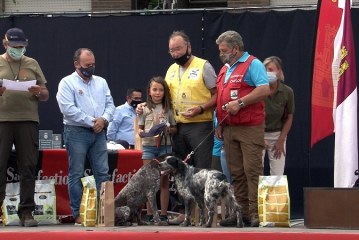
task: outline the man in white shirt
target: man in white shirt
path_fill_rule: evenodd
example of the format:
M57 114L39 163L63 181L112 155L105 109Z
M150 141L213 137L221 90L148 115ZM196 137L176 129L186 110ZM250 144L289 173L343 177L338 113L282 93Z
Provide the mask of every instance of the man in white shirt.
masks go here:
M58 87L58 91L56 96L60 110L63 115L64 131L64 141L68 156L69 164L69 179L68 183L69 191L70 204L73 216L75 219L75 224L81 224L80 211L79 213L82 194L82 187L81 178L83 177L86 158L89 160L96 183L97 191L100 194L100 187L102 182L109 180L108 170L109 172L106 135L105 128L112 119L115 108L109 88L105 79L101 77L93 75L95 68L95 58L93 52L89 49L85 48L81 48L75 51L74 60L75 72L63 78L60 82Z

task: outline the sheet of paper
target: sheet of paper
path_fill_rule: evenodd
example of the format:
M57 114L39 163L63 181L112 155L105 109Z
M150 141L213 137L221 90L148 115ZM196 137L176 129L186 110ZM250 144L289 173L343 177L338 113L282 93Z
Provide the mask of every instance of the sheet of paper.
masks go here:
M15 90L24 91L28 91L28 88L32 86L36 85L36 80L22 81L18 81L3 79L2 87L6 87L7 90Z

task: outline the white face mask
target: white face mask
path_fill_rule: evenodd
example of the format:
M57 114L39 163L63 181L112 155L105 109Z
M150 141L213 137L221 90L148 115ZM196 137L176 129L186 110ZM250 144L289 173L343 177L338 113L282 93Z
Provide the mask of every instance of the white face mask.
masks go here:
M9 47L7 49L7 53L12 59L16 61L20 60L22 56L23 56L26 51L26 48L25 47L21 48L17 48Z
M267 72L267 76L269 83L270 84L271 84L277 81L278 77L277 79L277 73L275 72Z

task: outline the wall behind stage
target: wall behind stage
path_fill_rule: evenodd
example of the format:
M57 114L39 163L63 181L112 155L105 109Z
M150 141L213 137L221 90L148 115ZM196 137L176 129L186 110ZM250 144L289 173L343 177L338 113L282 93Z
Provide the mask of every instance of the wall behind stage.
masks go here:
M310 102L313 53L315 40L316 10L295 10L291 11L243 12L239 13L215 12L206 12L143 15L131 16L36 16L15 16L0 19L0 32L2 36L9 27L23 28L29 40L27 55L37 59L48 81L50 100L40 104L41 129L53 129L55 133L62 133L62 117L59 111L55 97L58 84L63 76L73 73L73 52L80 47L88 47L94 51L96 58L96 74L107 79L116 105L124 103L127 88L134 87L146 90L148 80L154 75L165 75L167 68L172 62L168 53L168 37L173 30L184 30L191 38L193 54L209 60L218 72L222 65L219 60L217 46L214 42L221 32L228 30L236 30L243 36L246 50L261 60L270 55L276 55L282 58L284 64L285 82L293 88L296 99L296 110L292 129L287 142L287 153L286 174L288 175L291 200L292 218L303 218L303 187L333 187L333 135L317 144L311 152L310 147ZM359 9L352 9L352 26L357 26L359 22ZM354 28L354 36L358 43L359 28ZM359 47L357 43L356 54L359 64Z

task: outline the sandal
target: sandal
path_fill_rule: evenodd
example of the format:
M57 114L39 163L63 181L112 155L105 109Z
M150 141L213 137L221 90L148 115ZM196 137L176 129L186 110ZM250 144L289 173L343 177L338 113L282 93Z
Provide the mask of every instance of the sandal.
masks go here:
M168 220L168 219L167 215L161 215L160 214L159 219L160 220L158 224L160 226L167 226L169 225Z
M154 223L153 215L145 215L143 219L143 221L149 225L153 225Z

